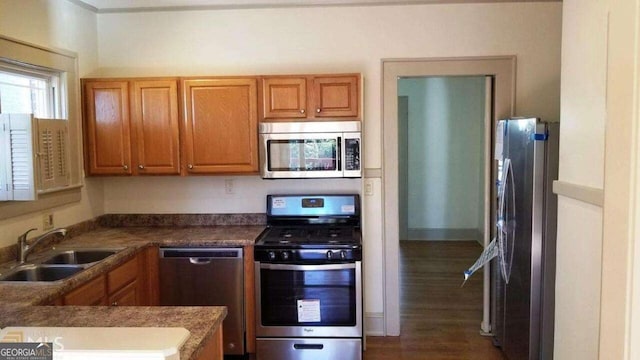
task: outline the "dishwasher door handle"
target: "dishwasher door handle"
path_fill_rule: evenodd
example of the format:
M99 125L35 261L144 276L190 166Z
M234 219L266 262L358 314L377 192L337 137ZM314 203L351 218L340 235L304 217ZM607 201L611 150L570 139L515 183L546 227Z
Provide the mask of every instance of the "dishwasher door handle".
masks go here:
M210 264L212 260L210 259L212 258L204 258L190 257L189 260L191 264L198 265L203 265Z

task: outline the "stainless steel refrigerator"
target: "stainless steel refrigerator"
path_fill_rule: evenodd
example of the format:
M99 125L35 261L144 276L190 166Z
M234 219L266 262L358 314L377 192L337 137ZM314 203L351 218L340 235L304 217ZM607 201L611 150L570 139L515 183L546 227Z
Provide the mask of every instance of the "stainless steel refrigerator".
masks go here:
M501 347L508 360L549 360L553 358L553 341L556 235L557 199L552 190L552 181L557 179L559 123L546 123L536 118L518 118L499 121L495 137L498 177L497 220L496 235L499 241L500 256L494 259L492 269L492 289L493 331L495 344Z

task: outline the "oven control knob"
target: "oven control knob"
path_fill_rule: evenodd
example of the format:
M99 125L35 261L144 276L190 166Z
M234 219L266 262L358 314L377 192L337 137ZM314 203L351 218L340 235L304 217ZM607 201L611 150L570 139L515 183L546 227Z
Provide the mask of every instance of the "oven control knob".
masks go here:
M341 251L340 253L340 257L343 261L344 260L347 258L347 252L345 251Z
M269 250L268 255L269 260L275 260L276 258L276 254L274 253L276 252L270 251Z
M283 251L281 255L282 259L285 260L289 260L290 257L290 253L286 251Z
M327 259L331 260L333 258L333 254L332 251L327 251L326 258L327 256Z

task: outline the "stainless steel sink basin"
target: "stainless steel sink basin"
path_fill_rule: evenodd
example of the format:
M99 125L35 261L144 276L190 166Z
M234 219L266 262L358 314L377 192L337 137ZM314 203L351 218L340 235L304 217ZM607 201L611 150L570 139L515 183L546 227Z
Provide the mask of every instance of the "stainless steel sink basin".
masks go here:
M0 277L0 281L31 282L50 282L64 279L78 272L82 271L86 267L75 265L25 265L14 268Z
M41 262L43 264L87 264L96 262L104 259L118 252L118 250L111 249L107 250L103 249L76 249L74 250L60 251Z
M44 260L29 264L23 264L0 274L0 282L51 282L63 280L85 269L90 267L116 253L124 249L123 248L81 249L76 248L74 249L62 249L54 250L45 255Z

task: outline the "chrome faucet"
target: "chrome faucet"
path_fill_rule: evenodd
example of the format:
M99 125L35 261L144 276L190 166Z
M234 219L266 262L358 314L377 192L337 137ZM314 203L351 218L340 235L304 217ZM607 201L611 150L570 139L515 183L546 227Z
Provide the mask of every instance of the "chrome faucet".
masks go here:
M55 234L59 234L65 237L67 230L63 228L57 228L49 231L41 235L36 238L29 244L27 240L27 235L32 231L37 230L36 227L28 230L23 234L18 237L18 242L17 257L20 264L25 264L28 254L33 250L36 245L44 239L50 236Z

